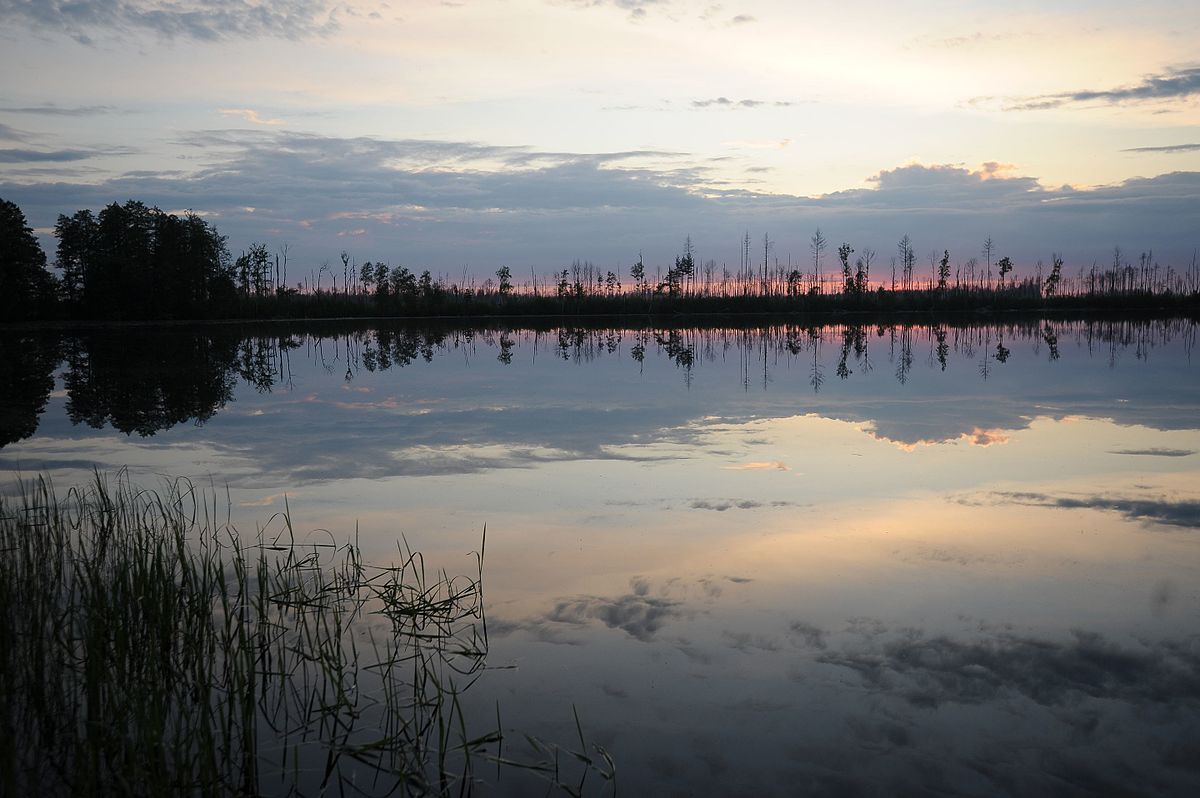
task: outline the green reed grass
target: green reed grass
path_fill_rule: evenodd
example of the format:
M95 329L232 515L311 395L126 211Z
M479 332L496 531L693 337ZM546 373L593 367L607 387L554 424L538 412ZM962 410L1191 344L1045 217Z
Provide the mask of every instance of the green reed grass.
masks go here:
M287 511L275 517L278 533L243 539L211 493L203 495L185 480L168 482L162 491L139 490L122 472L113 481L98 473L92 483L59 496L45 477L19 483L15 497L0 497L0 789L4 795L467 795L485 783L477 769L482 762L535 777L575 795L582 792L592 771L606 787L614 785L612 761L600 747L587 745L580 726L579 750L566 752L576 768L568 778L559 767L560 748L529 737L516 758L506 753L500 725L482 734L470 734L459 696L485 671L487 640L482 590L483 546L470 577L428 572L420 554L398 544L398 564L374 566L363 563L357 543L298 542Z

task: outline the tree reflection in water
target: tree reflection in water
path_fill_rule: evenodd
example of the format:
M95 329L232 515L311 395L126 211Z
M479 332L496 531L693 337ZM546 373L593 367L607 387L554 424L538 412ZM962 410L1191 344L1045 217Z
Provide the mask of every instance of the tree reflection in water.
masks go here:
M6 387L0 407L0 447L32 436L53 389L55 369L60 367L71 423L147 436L186 423L204 424L232 401L239 381L264 394L292 383L291 354L301 352L328 373L340 373L350 383L359 371L384 372L460 352L474 354L486 347L506 367L520 351L550 351L555 357L584 365L605 358L630 358L643 366L649 352L681 371L684 384L690 386L694 372L735 352L741 363L743 385L749 391L752 370L766 387L772 381L772 370L804 356L808 360L809 386L817 394L825 384L826 341L835 353L834 372L841 381L872 372L871 343L887 342L886 356L899 385L913 378L916 351L928 349L928 367L946 372L954 354L973 361L980 379L988 379L997 367L1011 368L1029 353L1014 353L1013 345L1025 342L1034 356L1057 362L1066 340L1113 363L1123 351L1145 360L1156 347L1179 341L1189 356L1197 336L1197 324L1187 319L1057 320L1033 317L1004 322L850 323L637 327L540 324L467 326L449 324L416 326L390 322L317 323L306 326L125 327L83 331L33 332L10 331L0 336L0 374Z

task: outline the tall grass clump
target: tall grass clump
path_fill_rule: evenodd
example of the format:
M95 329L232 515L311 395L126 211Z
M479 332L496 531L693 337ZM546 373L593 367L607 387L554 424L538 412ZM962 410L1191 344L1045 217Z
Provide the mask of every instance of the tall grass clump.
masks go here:
M45 477L19 483L15 495L0 498L0 795L464 795L480 784L479 761L509 765L500 729L472 736L458 696L483 672L487 645L482 592L482 546L475 575L427 574L421 555L400 546L397 565L373 566L363 563L357 544L298 542L286 512L277 517L278 532L242 538L212 496L204 497L187 481L168 482L163 491L142 491L122 473L58 495ZM510 762L526 773L561 782L557 747L533 742L538 761ZM590 770L611 778L611 761L589 758L582 738L572 761L584 770L575 793Z

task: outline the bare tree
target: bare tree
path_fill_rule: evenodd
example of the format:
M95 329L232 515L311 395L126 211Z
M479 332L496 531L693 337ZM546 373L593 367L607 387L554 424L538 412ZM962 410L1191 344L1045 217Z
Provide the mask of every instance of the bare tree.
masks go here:
M751 238L748 229L744 235L742 243L741 262L739 270L738 280L744 284L750 279L751 259Z
M915 263L915 251L911 240L907 233L899 241L897 246L902 268L902 287L906 290L911 288L911 283L913 270Z
M994 243L990 234L983 243L982 252L985 256L987 272L986 273L986 286L990 288L991 278L991 259L994 249Z
M767 233L764 233L763 239L764 259L761 277L762 291L762 295L767 295L767 282L769 271L769 255L773 242L771 242Z
M280 247L279 253L282 257L282 281L279 285L287 286L287 268L290 250L290 245L285 241Z
M875 251L867 246L862 249L861 255L856 262L855 287L858 294L865 294L869 286L871 264L875 255Z
M818 227L814 234L810 240L810 251L813 257L814 273L814 277L819 293L821 284L821 262L827 246L827 241Z

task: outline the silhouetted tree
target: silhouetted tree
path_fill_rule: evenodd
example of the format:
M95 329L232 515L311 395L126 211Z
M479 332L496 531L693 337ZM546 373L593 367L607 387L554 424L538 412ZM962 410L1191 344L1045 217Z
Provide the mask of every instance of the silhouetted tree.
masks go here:
M375 263L373 271L373 280L375 287L376 296L381 299L388 297L390 287L389 268L384 262L380 261Z
M640 251L637 262L630 267L630 275L639 293L644 294L646 290L646 283L645 268Z
M122 205L115 203L105 207L94 219L89 211L81 211L70 217L60 216L55 229L59 239L57 260L67 278L65 288L73 312L111 318L164 318L209 315L234 298L234 271L223 236L198 216L189 212L182 218L131 200ZM253 251L239 259L237 267L245 293L270 281L264 246L262 264L255 260Z
M417 277L405 266L396 266L391 269L389 279L392 295L398 299L409 301L414 300L418 293L418 286Z
M944 291L947 287L947 283L950 271L949 268L949 255L948 250L944 250L943 256L938 262L938 269L937 273L938 281L938 289Z
M685 248L683 256L676 259L676 293L684 280L690 283L695 273L695 263L692 243L689 234L685 241Z
M86 270L93 255L97 230L97 222L91 210L79 210L72 216L59 215L55 228L55 234L58 239L56 258L56 266L60 270L64 297L74 310L82 301L86 279Z
M660 292L665 291L669 296L673 297L679 294L681 285L681 281L685 273L686 265L680 257L676 257L673 266L668 268L667 274L665 280L656 288Z
M801 285L803 278L802 272L798 269L792 269L787 276L787 288L788 294L793 296L801 293Z
M1013 270L1013 264L1011 260L1008 256L1004 256L997 262L1000 286L1003 287L1006 275Z
M1044 288L1046 296L1053 296L1057 289L1061 279L1061 274L1063 263L1062 257L1057 253L1052 253L1052 264L1050 273L1046 277Z
M851 269L849 261L849 257L854 251L848 243L843 243L838 250L838 256L841 263L843 278L843 285L845 293L855 293L854 288L854 281L851 274Z
M19 207L11 202L0 199L0 319L16 320L48 315L52 312L57 292L57 280L47 271L45 255Z
M500 295L504 296L511 293L513 286L511 280L511 271L508 266L503 266L495 272L499 282L498 288Z

